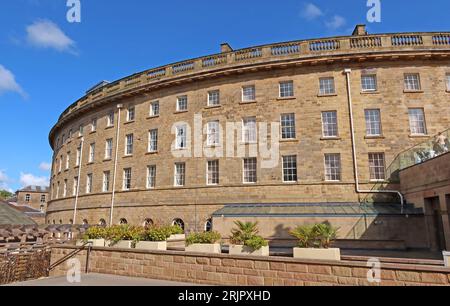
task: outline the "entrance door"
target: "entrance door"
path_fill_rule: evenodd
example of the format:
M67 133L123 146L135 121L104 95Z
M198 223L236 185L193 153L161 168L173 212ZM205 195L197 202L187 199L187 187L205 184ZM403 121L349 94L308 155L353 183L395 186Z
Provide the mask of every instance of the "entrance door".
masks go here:
M433 223L429 227L431 231L431 238L434 238L435 244L438 250L442 251L446 249L445 240L444 229L442 219L442 215L439 201L439 197L432 198L426 199L426 206L427 214Z

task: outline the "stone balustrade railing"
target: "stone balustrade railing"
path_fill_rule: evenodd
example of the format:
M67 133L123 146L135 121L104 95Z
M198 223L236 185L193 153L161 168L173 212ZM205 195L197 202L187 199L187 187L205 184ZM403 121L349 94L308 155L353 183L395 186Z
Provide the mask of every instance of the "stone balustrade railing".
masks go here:
M288 59L307 59L308 57L327 56L352 53L374 52L406 51L438 49L436 50L450 49L450 33L406 33L402 34L352 36L332 38L300 41L267 45L222 53L185 61L145 71L108 84L86 95L71 106L61 115L60 120L89 103L123 92L164 80L199 73L212 72L226 65L231 68L249 64L272 62Z

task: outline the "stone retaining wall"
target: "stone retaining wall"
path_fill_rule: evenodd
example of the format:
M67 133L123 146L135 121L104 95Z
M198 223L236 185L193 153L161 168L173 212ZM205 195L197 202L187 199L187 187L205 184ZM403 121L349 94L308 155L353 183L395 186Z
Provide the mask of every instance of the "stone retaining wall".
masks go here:
M266 258L238 256L231 256L226 254L216 255L204 255L191 253L167 251L147 251L99 248L93 248L90 257L89 272L97 273L175 281L202 284L218 285L261 286L301 286L324 285L375 285L368 282L367 275L369 270L365 263L345 261L339 262L300 260L291 258L273 257ZM382 263L382 280L381 285L388 286L421 285L450 285L450 269L441 267ZM73 251L77 247L59 246L52 249L52 263ZM63 276L69 268L64 264L52 271L51 276ZM82 251L76 256L81 262L83 272L85 267L86 251Z

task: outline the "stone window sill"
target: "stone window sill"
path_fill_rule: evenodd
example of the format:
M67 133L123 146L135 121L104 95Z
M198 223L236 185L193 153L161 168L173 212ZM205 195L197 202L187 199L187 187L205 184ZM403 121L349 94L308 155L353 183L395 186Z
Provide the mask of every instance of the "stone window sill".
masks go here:
M334 94L318 94L317 97L334 97L339 95L336 93L332 93Z
M430 136L426 134L412 134L408 136L411 138L429 138Z
M155 115L153 116L148 116L147 119L153 119L158 118L161 116L159 115Z
M189 111L187 110L183 110L181 111L175 111L174 114L181 114L186 113Z
M132 121L127 121L123 123L126 125L135 123L135 120L130 120Z
M204 108L206 109L213 109L220 108L223 106L221 105L209 105Z
M368 135L370 136L365 136L366 141L367 140L376 139L384 139L386 138L382 135L374 135L372 136Z
M361 94L364 95L379 94L381 93L377 90L373 91L361 91Z
M404 90L404 93L424 93L424 91L422 90Z
M321 140L325 141L329 140L334 141L332 140L336 141L337 140L341 140L341 137L321 137Z
M278 96L277 101L283 101L296 100L296 97L279 97Z
M251 104L255 104L258 102L255 100L251 100L253 101L242 101L238 104L242 105Z

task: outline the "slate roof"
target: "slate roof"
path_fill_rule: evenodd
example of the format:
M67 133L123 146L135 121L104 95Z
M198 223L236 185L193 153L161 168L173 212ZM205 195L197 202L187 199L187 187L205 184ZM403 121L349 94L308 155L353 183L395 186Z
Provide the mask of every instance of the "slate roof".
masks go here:
M320 217L318 216L335 217L366 216L391 215L401 215L401 206L398 204L388 204L384 203L374 204L344 203L308 203L286 204L281 203L279 204L239 204L227 205L213 214L214 217L303 217ZM423 215L423 210L410 205L405 206L404 214L411 215Z
M36 225L36 224L33 220L23 213L13 208L7 203L3 201L0 201L0 226L11 225Z
M49 191L49 187L35 186L27 186L27 187L20 189L19 192L31 192L48 193Z

